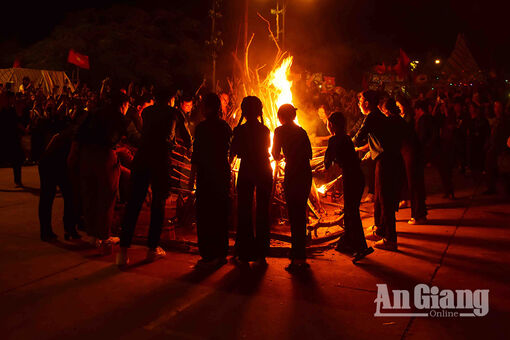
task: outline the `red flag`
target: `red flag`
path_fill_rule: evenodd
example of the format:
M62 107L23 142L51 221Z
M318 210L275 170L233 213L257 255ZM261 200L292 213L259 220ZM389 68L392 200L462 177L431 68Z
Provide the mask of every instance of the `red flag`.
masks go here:
M21 62L20 60L16 58L14 61L12 68L21 68Z
M77 66L84 69L90 69L88 56L75 52L72 48L71 50L70 48L68 58L68 62Z
M407 74L409 70L409 65L411 61L410 59L405 52L401 49L399 51L399 57L397 63L392 69L396 72L399 77L404 78Z

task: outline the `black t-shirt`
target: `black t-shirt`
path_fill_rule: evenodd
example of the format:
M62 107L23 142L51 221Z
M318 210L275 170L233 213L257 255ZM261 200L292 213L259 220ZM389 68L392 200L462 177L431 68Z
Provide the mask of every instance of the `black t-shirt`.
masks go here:
M334 135L329 139L324 161L326 168L329 168L333 163L337 163L342 169L344 179L354 176L357 177L362 176L360 165L360 161L354 147L354 145L351 139L348 135Z
M228 152L232 135L232 131L230 127L224 120L217 118L211 118L203 121L196 126L195 137L193 147L193 152L191 162L197 166L197 188L200 190L201 185L212 185L216 183L223 186L230 178L230 166L228 160Z
M239 175L240 178L246 178L255 181L260 179L264 176L271 175L271 169L269 157L270 139L270 132L268 128L258 121L256 122L248 122L235 128L233 134L233 138L230 152L232 156L238 156L241 160Z
M285 157L286 164L285 167L285 178L311 174L310 161L312 157L312 151L310 142L307 134L305 130L293 123L292 123L276 127L274 135L273 147L272 151L274 158L279 158L282 149Z

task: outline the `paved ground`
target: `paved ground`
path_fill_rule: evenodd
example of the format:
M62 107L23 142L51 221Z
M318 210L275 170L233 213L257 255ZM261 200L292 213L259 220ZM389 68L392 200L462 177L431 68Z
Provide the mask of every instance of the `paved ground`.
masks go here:
M35 167L24 168L25 190L13 189L9 169L0 169L0 326L2 339L62 339L69 338L98 339L162 339L387 339L461 339L465 338L510 339L510 203L501 197L489 198L477 195L474 186L467 186L458 193L459 199L453 202L430 195L430 224L426 226L410 226L405 223L409 216L409 208L398 213L399 252L378 251L357 266L352 265L348 258L333 251L328 251L310 261L312 268L309 275L293 277L283 269L289 260L271 257L267 271L241 270L229 264L214 272L195 272L192 267L199 258L195 255L171 252L166 259L151 264L134 266L122 272L113 263L113 257L97 257L92 250L79 243L64 242L52 244L39 241L37 215L38 179ZM484 318L416 318L402 317L374 318L377 283L386 283L390 289L413 289L417 283L436 285L442 289L490 289L490 313ZM54 214L56 231L62 240L62 200L57 198ZM135 262L144 258L144 248L138 246L131 252ZM366 219L364 225L369 226L371 221Z

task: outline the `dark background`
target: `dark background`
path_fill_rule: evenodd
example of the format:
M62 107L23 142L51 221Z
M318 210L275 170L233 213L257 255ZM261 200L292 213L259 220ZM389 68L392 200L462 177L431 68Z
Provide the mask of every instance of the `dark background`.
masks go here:
M91 71L81 73L92 80L107 74L124 78L136 77L140 81L157 81L159 70L179 73L166 81L174 85L185 82L187 86L198 86L203 75L209 72L210 59L204 43L210 35L210 22L207 12L213 2L208 0L167 1L151 0L140 1L91 0L61 3L52 1L34 3L10 2L2 4L2 28L0 33L1 67L10 67L15 58L21 59L22 66L70 69L65 59L68 49L72 47L91 58ZM413 59L428 61L438 58L446 59L452 50L458 33L464 33L474 56L482 70L494 69L506 73L510 52L510 31L507 23L509 14L504 1L480 0L467 1L453 0L408 1L288 0L286 36L286 47L295 57L295 71L307 70L335 75L339 84L353 88L360 86L362 72L376 63L394 63L401 47ZM225 45L221 51L218 66L220 79L233 71L231 53L243 43L242 25L244 0L224 0L220 25ZM257 11L274 23L274 16L269 13L276 0L250 0L249 32L256 34L250 57L253 63L259 65L271 63L274 52L265 24L256 16ZM75 18L95 17L87 22L88 27L95 27L97 11L103 14L101 25L92 37L88 37L90 29L77 29L81 22ZM124 16L126 10L119 10L119 5L132 7L141 12L128 11L127 20L133 27L124 33L126 22L114 15ZM151 20L160 9L167 12L159 22ZM107 38L102 44L94 45L94 39L101 39L103 33ZM151 45L151 56L138 52ZM134 19L141 16L137 13L147 13L146 21ZM134 64L140 64L138 72L132 71ZM158 59L158 44L164 52ZM130 61L125 60L125 54L133 55ZM110 63L117 64L116 69L108 67ZM161 64L159 59L167 59L166 65ZM171 35L168 30L174 30L175 36ZM113 28L110 21L117 21ZM152 67L150 72L143 71Z

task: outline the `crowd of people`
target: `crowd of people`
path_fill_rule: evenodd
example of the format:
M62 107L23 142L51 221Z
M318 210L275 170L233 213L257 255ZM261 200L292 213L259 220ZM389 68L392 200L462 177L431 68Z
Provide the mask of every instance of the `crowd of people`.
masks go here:
M80 85L73 92L68 85L47 95L25 78L17 94L2 86L0 97L2 159L13 167L15 186L22 186L21 167L27 160L38 164L41 187L39 209L41 240L52 241L58 236L52 231L51 210L58 187L64 198L64 226L66 239L80 239L79 229L87 233L101 253L109 253L119 240L111 235L115 202L121 200L127 205L121 220L120 247L116 262L122 266L129 263L128 250L131 244L139 213L150 192L151 207L147 259L152 260L166 255L159 243L165 216L165 203L173 186L172 151L179 147L188 151L191 168L187 188L191 193L196 187L196 216L198 243L201 259L197 266L218 266L225 263L228 252L228 221L231 213L231 165L235 157L241 159L236 186L237 200L237 231L234 260L241 265L254 262L265 267L270 245L270 201L273 188L273 178L270 157L277 161L285 159L285 176L283 184L292 240L290 271L307 269L306 255L307 203L312 183L312 148L308 133L295 123L296 108L289 104L282 105L277 112L281 126L275 130L273 143L263 118L264 109L259 97L246 96L241 103L241 117L236 121L227 121L228 94L201 94L199 104L190 96L172 96L168 89L138 87L132 84L125 90L115 89L107 77L98 93ZM380 90L368 90L360 93L356 99L361 118L351 122L353 114L339 111L333 104L319 106L324 124L318 142L328 141L324 162L326 169L336 162L343 172L344 231L336 250L353 255L354 263L375 251L365 240L371 240L375 249L398 250L395 214L399 207L411 206L410 224L427 224L427 212L424 168L430 165L436 168L440 176L445 198L455 199L453 175L456 171L486 180L486 194L496 194L502 161L508 153L509 124L507 107L502 99L474 91L440 89L412 98L400 92L391 94ZM364 200L374 202L374 224L365 236L359 210L366 183L369 193ZM29 153L22 147L23 135L31 135ZM508 177L503 177L508 193L510 189ZM364 175L362 165L368 169Z

